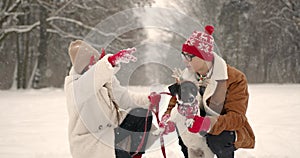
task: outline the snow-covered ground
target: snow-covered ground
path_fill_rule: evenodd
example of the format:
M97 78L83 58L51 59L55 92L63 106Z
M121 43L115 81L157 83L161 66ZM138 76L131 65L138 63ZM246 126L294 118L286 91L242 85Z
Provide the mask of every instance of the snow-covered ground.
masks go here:
M44 90L8 91L0 91L0 158L71 158L69 150L67 135L67 128L68 118L64 92L60 89L42 89ZM299 133L300 129L300 84L287 84L283 85L269 84L255 85L249 85L250 98L247 116L254 130L256 137L256 145L255 149L238 150L236 153L236 158L297 158L300 154L300 137ZM167 150L169 157L180 157L182 156L176 143L168 143ZM150 152L144 157L162 157L159 151Z

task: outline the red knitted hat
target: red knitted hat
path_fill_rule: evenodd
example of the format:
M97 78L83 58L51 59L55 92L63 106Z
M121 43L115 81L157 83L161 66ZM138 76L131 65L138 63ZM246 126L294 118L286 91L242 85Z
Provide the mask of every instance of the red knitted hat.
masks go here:
M214 30L214 27L210 25L207 25L205 28L205 32L198 31L194 31L193 33L186 41L183 45L182 48L182 52L185 52L196 56L206 61L212 61L213 59L213 46L214 40L212 34Z

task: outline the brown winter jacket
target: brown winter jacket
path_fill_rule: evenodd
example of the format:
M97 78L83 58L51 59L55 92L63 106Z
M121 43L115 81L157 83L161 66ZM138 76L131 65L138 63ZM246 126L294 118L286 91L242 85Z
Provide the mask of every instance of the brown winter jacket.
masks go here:
M249 96L248 91L247 80L244 74L238 70L228 65L227 64L228 80L225 82L227 90L225 98L224 106L220 116L219 116L217 121L212 128L209 133L215 135L219 135L223 130L236 131L237 139L235 143L235 148L254 148L255 142L255 137L252 129L248 122L246 115L246 112L248 104L248 100ZM221 83L218 82L218 88Z
M246 116L245 116L248 104L248 99L249 97L247 85L247 80L244 74L238 70L228 65L227 66L228 79L226 80L219 81L214 94L209 98L208 103L209 107L215 111L220 111L218 107L223 107L219 116L218 117L217 121L213 126L209 133L215 135L219 135L222 131L227 130L232 131L236 131L237 137L235 144L235 148L254 148L255 142L255 137L253 131L248 122ZM172 109L176 104L176 99L174 95L170 100L169 105L165 114L170 114ZM218 106L213 103L222 103L224 102L224 106ZM221 98L223 100L224 96L225 93L225 101L218 100L217 98Z

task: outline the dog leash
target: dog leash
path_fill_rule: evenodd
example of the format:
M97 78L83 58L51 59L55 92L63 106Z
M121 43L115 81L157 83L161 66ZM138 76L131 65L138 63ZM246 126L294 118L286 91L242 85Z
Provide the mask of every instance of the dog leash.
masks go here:
M150 108L149 106L146 116L145 124L144 129L144 133L141 141L137 149L133 155L131 156L133 157L140 151L144 143L147 130L148 118L148 117L150 113L150 111L154 113L156 117L156 120L158 124L160 123L159 116L159 105L157 105L153 107L156 107L155 110ZM160 134L160 138L161 150L164 158L166 158L166 153L164 143L163 134ZM162 92L158 94L164 94L172 96L171 93L166 92Z
M141 149L144 144L144 142L147 130L148 118L150 112L150 108L148 108L145 120L144 131L141 142L140 143L137 148L137 149L133 155L131 156L134 157L137 153L138 155L138 153Z
M163 133L161 133L160 136L160 140L162 155L163 153L164 158L166 158L166 154L164 142L163 135ZM158 105L154 107L157 107L155 111L152 109L151 111L155 114L158 125L160 123L159 116L159 109ZM166 92L162 92L158 94L164 94L172 96L171 93Z

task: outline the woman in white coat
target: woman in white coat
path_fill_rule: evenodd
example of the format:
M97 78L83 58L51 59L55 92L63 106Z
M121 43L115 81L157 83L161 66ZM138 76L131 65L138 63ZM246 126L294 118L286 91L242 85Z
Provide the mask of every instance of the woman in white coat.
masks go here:
M65 79L65 91L67 99L67 104L69 116L69 140L71 153L74 158L124 157L132 157L136 158L141 156L144 152L148 136L152 121L152 115L147 109L150 104L147 94L140 94L129 92L125 88L120 86L119 82L114 75L119 68L119 63L132 61L137 59L132 54L136 49L123 50L113 55L105 55L103 50L101 56L98 51L82 40L78 40L71 43L69 49L69 54L73 65L68 76ZM150 102L156 105L160 98L159 94L150 95ZM125 150L129 143L130 148ZM131 139L126 141L129 135ZM144 107L145 109L135 107Z

